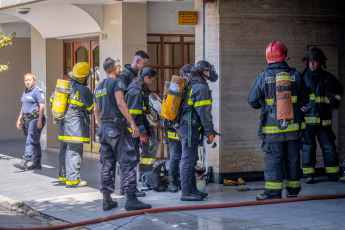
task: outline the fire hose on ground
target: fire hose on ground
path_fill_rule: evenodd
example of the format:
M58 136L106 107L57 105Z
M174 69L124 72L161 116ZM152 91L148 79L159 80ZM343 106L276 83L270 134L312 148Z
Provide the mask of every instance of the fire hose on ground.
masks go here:
M291 198L281 199L276 199L260 201L253 201L232 203L218 204L197 205L187 206L168 207L156 208L142 210L132 211L128 212L90 220L67 224L55 226L42 227L38 228L0 228L0 229L13 230L50 230L65 229L75 227L85 226L89 225L122 218L138 215L149 213L165 212L172 211L198 210L201 209L213 209L224 208L239 207L260 205L273 204L291 202L306 201L315 200L334 199L345 198L345 194L338 194L334 195L325 195L311 196Z

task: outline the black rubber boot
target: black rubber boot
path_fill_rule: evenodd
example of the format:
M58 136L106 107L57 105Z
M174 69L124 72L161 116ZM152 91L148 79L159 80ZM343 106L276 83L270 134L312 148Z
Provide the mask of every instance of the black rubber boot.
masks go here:
M201 196L194 194L190 193L188 194L182 194L180 200L183 201L199 201L203 200L203 196Z
M118 205L119 204L115 201L113 201L110 195L110 193L106 192L104 192L103 195L103 211L107 211L117 207Z
M208 193L204 193L198 190L194 190L190 193L201 196L204 198L206 198L208 195Z
M256 196L256 200L259 201L273 199L280 199L283 197L279 196L272 196L266 195L264 192L263 194L259 194Z
M23 160L19 163L14 163L14 167L18 168L24 171L27 170L27 166L28 160L24 159L21 159Z
M178 178L176 177L174 177L170 176L170 179L168 187L168 191L174 193L178 192L178 188L177 183Z
M27 170L37 170L35 169L40 170L42 169L41 161L41 158L34 158L34 162L29 166L28 165Z
M136 192L136 197L145 197L146 195L146 193L138 190L137 188L136 190L135 194Z
M310 184L314 184L315 182L314 177L307 177L309 178L305 178L305 183Z
M135 210L150 209L153 207L149 204L146 204L142 202L137 199L136 193L127 193L127 200L125 205L125 209L128 211Z

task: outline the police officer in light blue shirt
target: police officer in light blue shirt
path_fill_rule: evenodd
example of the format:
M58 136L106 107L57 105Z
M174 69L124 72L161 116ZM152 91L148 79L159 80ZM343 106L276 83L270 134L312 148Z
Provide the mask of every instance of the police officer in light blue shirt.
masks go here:
M26 136L26 147L24 155L22 161L19 163L15 163L14 166L22 170L29 170L42 169L41 162L41 151L40 140L41 132L45 124L45 118L44 114L45 104L45 99L43 91L38 87L36 85L36 79L34 75L30 73L24 74L24 81L26 88L23 93L21 100L22 106L17 122L17 129L23 129L24 133ZM33 165L27 166L28 161L30 160L33 155L34 157ZM23 125L20 124L23 119Z

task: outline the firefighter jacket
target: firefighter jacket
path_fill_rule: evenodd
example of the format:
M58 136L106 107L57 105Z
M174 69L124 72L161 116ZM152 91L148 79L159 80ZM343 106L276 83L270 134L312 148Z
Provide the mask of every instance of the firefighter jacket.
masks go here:
M93 100L93 96L89 88L85 85L83 85L74 80L70 80L72 89L68 101L68 109L64 118L59 124L59 128L58 137L59 140L65 142L82 143L86 143L90 142L90 122L89 115L93 113L94 104ZM50 99L51 107L54 99L54 92Z
M338 108L340 104L341 99L343 95L343 87L339 81L330 73L322 69L313 72L307 67L302 74L308 88L310 92L310 100L305 109L305 120L307 125L315 125L330 126L332 123L332 110Z
M194 79L187 83L187 95L188 97L186 105L185 103L186 108L183 112L182 116L183 116L182 122L188 122L188 119L186 119L186 115L191 112L191 120L193 126L198 126L199 130L202 127L204 131L204 135L208 136L214 134L214 128L211 111L212 110L212 106L211 91L210 91L207 83L202 81L198 79Z
M255 109L261 109L261 121L259 131L259 135L263 140L265 142L277 142L291 140L295 140L299 138L300 130L305 128L305 124L303 121L303 115L301 108L308 103L309 98L306 86L298 71L288 66L286 62L269 64L268 68L263 71L255 80L249 92L247 100L250 106ZM288 72L291 76L291 93L293 106L294 118L290 123L286 129L280 129L276 118L277 116L277 111L275 94L276 88L276 74L280 72Z
M125 68L122 72L121 70L120 77L121 79L125 85L126 88L128 89L129 86L132 81L136 78L138 74L137 71L136 71L132 68L130 64L126 64L125 67Z
M146 117L148 106L149 108L149 101L148 94L144 92L142 88L138 85L136 84L136 80L129 85L128 90L125 96L125 100L131 114L139 130L141 136L144 134L149 134L147 135L151 136L150 128L150 124ZM130 132L132 133L132 130L128 127L130 127L128 122L127 120L127 125Z

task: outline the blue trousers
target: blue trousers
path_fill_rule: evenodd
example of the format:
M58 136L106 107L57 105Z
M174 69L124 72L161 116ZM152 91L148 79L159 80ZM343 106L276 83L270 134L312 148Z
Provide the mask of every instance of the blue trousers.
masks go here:
M169 169L169 176L173 177L177 177L178 175L179 167L181 159L182 153L182 146L180 140L168 139L169 143L170 154Z
M120 134L120 130L116 128L103 125L101 125L97 134L99 138L101 146L100 149L102 167L101 170L101 193L108 192L113 193L115 189L115 175L116 163L119 162L121 173L123 176L123 184L125 193L135 193L137 184L136 181L136 173L135 168L138 162L137 159L137 155L135 150L129 133L125 134Z
M200 141L200 132L197 127L192 127L191 143L191 147L188 147L188 126L186 122L178 128L177 132L181 141L182 148L182 152L180 166L180 172L181 188L182 194L188 194L197 189L196 186L195 167L197 163L198 159L198 148Z
M316 136L318 140L323 153L323 157L327 175L331 177L333 176L337 176L339 172L339 158L336 149L335 140L336 138L332 130L332 127L330 126L323 127L318 125L308 125L305 131L302 139L303 143L302 152L302 163L303 173L304 177L313 177L315 172L316 156Z
M265 184L265 189L264 193L269 196L280 197L282 190L284 177L286 180L286 188L287 192L291 195L298 195L301 189L300 178L301 178L300 167L300 140L290 140L292 141L272 142L267 142L262 144L262 149L266 152L265 157L265 164L266 166L264 175L266 183Z
M25 151L23 158L27 160L30 160L33 155L36 158L41 158L42 154L41 151L40 140L41 132L45 125L46 120L44 116L42 119L42 128L38 130L37 126L38 118L30 120L28 123L25 123L25 127L27 130L26 146Z

